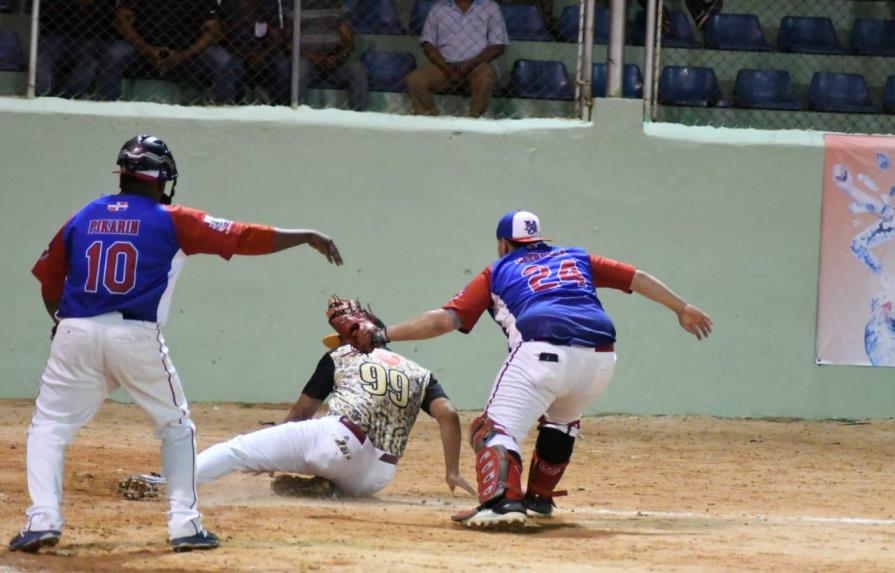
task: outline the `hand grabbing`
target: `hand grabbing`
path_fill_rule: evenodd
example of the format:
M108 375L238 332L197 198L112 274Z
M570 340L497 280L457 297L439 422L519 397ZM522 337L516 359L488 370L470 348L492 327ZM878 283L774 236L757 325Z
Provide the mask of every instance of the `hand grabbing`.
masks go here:
M455 488L459 487L471 495L476 496L477 494L476 490L457 472L451 472L446 475L445 480L451 492L454 492Z

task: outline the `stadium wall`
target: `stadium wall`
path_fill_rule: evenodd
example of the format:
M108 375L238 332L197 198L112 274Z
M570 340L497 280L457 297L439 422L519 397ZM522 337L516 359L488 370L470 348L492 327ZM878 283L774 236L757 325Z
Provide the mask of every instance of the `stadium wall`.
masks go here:
M715 318L715 334L701 344L681 330L671 312L639 297L606 291L600 295L619 328L618 367L612 386L589 412L866 418L892 416L895 393L891 369L815 366L814 341L823 149L820 134L799 132L756 132L641 124L639 102L599 100L594 124L548 120L494 122L262 108L208 109L129 103L106 103L0 99L0 158L3 319L0 323L0 397L33 398L47 354L49 323L29 269L57 228L86 200L117 190L113 162L120 144L137 132L153 132L172 145L182 175L176 199L220 216L284 226L310 226L330 232L343 251L347 265L335 269L308 248L260 258L193 258L182 273L165 333L191 401L290 401L295 398L324 350L319 341L328 331L323 315L326 299L332 292L369 299L388 323L443 304L495 256L494 225L504 211L524 207L540 214L547 234L561 244L579 244L599 254L634 263L659 277ZM454 334L428 342L395 344L395 349L432 368L461 409L481 408L505 353L504 338L486 316L470 336Z

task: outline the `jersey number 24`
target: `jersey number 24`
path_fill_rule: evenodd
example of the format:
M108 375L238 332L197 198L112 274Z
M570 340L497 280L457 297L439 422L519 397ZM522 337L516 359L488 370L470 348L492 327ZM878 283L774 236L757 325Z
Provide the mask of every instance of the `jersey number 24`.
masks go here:
M581 273L573 259L566 259L561 262L557 276L553 277L551 268L541 265L529 265L523 268L521 272L522 276L529 278L528 283L532 292L540 292L557 288L563 285L563 283L574 283L583 288L587 286L587 281Z

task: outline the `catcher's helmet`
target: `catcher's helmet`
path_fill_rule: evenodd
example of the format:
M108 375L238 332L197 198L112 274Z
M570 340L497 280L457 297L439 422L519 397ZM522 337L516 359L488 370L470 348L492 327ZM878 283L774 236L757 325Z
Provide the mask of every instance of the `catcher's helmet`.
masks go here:
M125 142L118 155L117 164L120 168L119 172L139 179L153 181L169 181L173 183L170 195L162 195L161 203L170 204L174 194L178 173L174 156L166 143L157 137L146 134L141 134Z

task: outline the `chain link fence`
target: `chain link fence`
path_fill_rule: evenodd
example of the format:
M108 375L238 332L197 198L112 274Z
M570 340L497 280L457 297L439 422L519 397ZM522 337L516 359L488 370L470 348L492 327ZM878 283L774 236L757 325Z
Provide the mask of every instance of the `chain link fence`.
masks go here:
M709 3L708 15L700 22L678 2L664 1L662 38L655 71L658 91L652 119L686 124L771 129L802 129L864 133L895 133L895 52L895 2L852 0L727 0Z
M319 108L336 108L406 114L481 116L496 118L547 117L576 117L574 98L578 49L579 0L416 0L244 0L40 0L35 95L112 101L116 100L149 101L187 105L290 105L293 95L293 69L298 69L297 95L300 103ZM0 0L0 93L24 94L33 0ZM6 56L5 42L17 45L17 56ZM605 48L595 51L595 58L605 58Z

